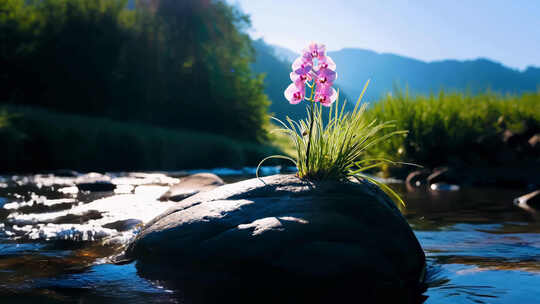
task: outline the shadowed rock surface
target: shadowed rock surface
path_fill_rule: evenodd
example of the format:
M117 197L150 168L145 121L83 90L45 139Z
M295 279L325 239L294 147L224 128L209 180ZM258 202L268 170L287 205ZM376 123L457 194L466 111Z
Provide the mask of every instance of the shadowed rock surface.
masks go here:
M188 197L196 194L200 192L208 191L218 187L224 185L223 180L216 175L211 173L200 173L181 178L180 182L170 187L168 191L160 197L160 201L180 201Z
M101 192L107 192L115 190L116 186L115 184L111 183L111 179L109 176L98 173L93 172L84 175L78 176L75 182L76 186L80 191Z
M138 225L142 225L142 221L137 219L129 219L125 220L121 220L110 223L103 225L104 228L114 229L118 231L127 231Z
M362 298L377 302L398 299L402 303L415 302L424 276L425 260L423 251L408 224L392 201L374 185L364 182L307 182L291 175L276 175L262 179L253 179L225 186L189 197L148 223L126 251L126 257L138 259L137 268L141 275L150 279L162 280L167 284L185 289L185 302L214 302L226 300L268 302L279 300L283 302L308 300L318 302L350 299L362 289Z

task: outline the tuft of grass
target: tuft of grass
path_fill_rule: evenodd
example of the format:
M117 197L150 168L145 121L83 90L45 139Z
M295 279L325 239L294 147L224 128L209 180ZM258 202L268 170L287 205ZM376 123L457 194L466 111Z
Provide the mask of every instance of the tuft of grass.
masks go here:
M365 114L368 104L360 102L370 81L365 84L362 93L356 103L354 109L350 112L345 111L345 104L339 105L339 99L329 108L327 120L323 113L323 107L319 104L307 109L307 120L294 121L287 116L287 123L276 118L272 118L282 126L274 131L287 135L294 147L293 156L277 155L270 156L264 159L259 163L259 167L268 159L277 158L286 159L294 163L298 170L298 176L303 179L314 180L345 180L350 178L365 179L375 184L401 204L405 204L396 192L386 185L365 174L367 170L396 163L388 158L366 158L366 152L376 144L397 136L406 134L407 131L395 130L396 124L392 122L379 122L375 119L369 119ZM313 122L312 134L309 134L310 126Z
M272 121L265 124L265 129L267 133L269 138L269 142L275 147L281 151L285 156L293 157L295 153L295 149L290 140L288 135L281 132L273 132L280 126ZM289 164L285 161L282 161L283 164Z

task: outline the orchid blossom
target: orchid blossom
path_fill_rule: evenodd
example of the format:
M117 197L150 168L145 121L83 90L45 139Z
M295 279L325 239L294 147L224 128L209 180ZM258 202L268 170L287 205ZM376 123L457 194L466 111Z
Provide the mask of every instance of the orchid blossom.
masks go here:
M309 112L311 116L308 135L309 135L306 154L306 165L309 169L309 160L314 117L313 118L314 108L314 103L319 102L322 106L329 107L337 100L337 92L332 86L337 77L336 69L336 65L332 59L326 55L326 45L312 42L302 51L301 56L294 61L292 65L292 71L290 74L291 83L284 92L286 99L292 104L297 104L304 100L310 102L311 108ZM311 89L309 96L306 96L306 86Z
M300 76L292 83L291 83L285 91L285 96L289 101L292 104L297 104L304 100L305 96L305 81L300 78Z
M337 93L335 89L328 85L319 85L317 88L316 93L315 91L314 101L317 102L321 103L321 105L329 107L337 98Z
M301 56L296 59L292 65L292 71L289 76L292 82L287 88L284 93L287 100L292 104L299 104L303 99L312 103L319 102L324 106L328 107L337 99L337 92L332 88L333 82L337 79L336 65L332 59L326 55L326 45L312 42L302 51ZM311 93L306 96L305 87L311 88Z

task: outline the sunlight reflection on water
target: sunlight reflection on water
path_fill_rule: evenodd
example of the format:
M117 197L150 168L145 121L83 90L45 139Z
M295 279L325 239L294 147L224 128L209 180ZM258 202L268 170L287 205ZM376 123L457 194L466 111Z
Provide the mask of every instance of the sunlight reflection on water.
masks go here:
M74 179L37 176L3 177L2 181L8 186L0 188L0 282L0 298L6 303L46 299L55 302L69 303L81 299L87 302L174 303L180 301L182 290L169 290L160 282L145 279L138 274L134 263L123 265L111 265L106 258L121 249L121 244L104 246L94 243L46 242L41 238L34 240L13 229L15 216L9 216L16 212L19 220L29 216L41 223L27 223L32 228L49 220L54 222L58 214L76 216L69 219L75 227L90 222L100 227L114 220L140 217L141 222L146 222L167 207L166 203L158 202L157 198L171 184L178 180L179 174L165 174L124 173L111 175L109 179L119 184L122 195L114 192L97 194L74 191ZM434 193L428 190L406 191L404 185L394 185L401 191L407 204L404 213L426 253L428 262L429 288L426 292L426 303L537 303L540 298L540 232L540 221L535 215L513 205L511 200L523 193L517 190L499 189L476 189L464 188L459 191ZM102 211L99 218L81 218L83 212L75 211L97 209ZM253 176L224 175L225 181L232 182ZM151 207L152 213L138 208L142 206Z

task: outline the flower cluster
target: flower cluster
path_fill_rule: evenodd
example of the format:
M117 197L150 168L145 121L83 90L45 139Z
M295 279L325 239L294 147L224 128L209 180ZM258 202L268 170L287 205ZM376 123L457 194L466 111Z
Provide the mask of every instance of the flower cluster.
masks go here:
M336 90L331 86L337 77L336 69L336 65L330 57L326 55L326 49L325 45L316 43L311 43L308 47L302 51L301 56L294 61L292 65L292 70L290 77L293 83L289 85L284 94L288 101L292 104L298 104L304 99L311 102L319 102L325 106L330 106L336 100L337 96ZM310 97L306 96L306 84L311 90Z

